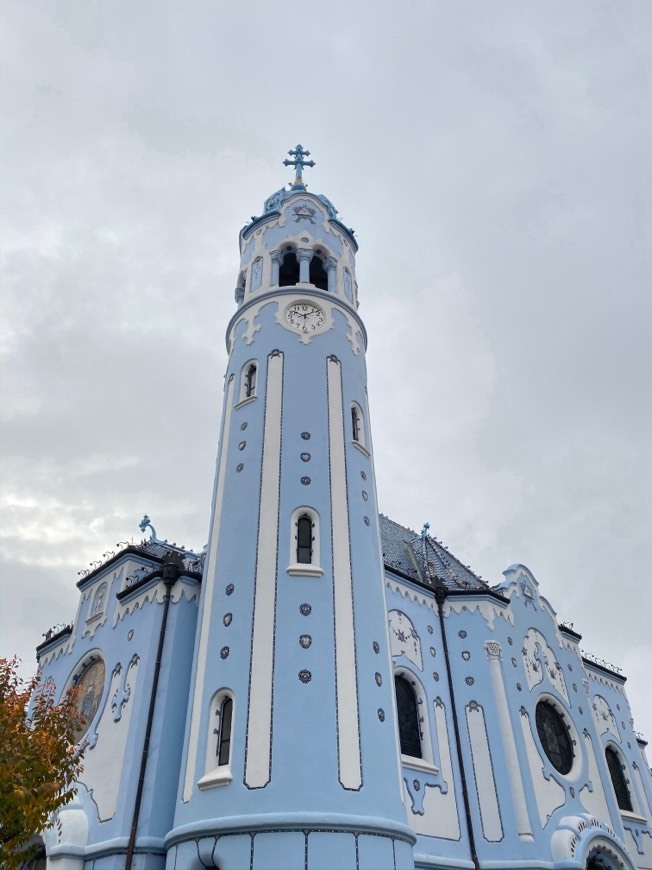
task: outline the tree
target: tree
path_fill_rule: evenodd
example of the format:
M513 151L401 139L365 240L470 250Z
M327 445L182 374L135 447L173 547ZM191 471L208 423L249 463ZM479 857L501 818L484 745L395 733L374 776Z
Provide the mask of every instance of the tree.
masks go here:
M51 825L50 817L53 812L70 801L76 793L74 782L81 771L85 744L75 745L75 737L84 722L77 708L77 691L71 690L55 705L56 688L52 682L42 683L39 675L26 682L17 673L19 659L0 659L0 867L12 870L34 855L38 847L25 845L40 832Z

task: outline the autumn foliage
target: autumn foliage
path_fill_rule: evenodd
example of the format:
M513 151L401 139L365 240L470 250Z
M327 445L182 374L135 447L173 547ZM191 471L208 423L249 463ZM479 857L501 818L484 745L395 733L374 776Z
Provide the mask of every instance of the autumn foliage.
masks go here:
M76 791L73 784L82 769L83 744L75 746L74 736L83 723L77 708L76 692L70 692L55 705L56 687L51 683L42 683L38 675L28 682L23 681L17 673L18 659L0 659L0 867L11 870L30 857L32 850L24 844L48 826L51 814L72 799Z

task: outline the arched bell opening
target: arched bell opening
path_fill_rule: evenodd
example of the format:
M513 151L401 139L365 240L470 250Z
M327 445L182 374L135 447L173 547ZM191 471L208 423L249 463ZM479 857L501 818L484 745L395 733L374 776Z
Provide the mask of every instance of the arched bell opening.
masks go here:
M300 272L299 263L295 251L291 250L285 253L279 270L279 286L289 286L299 284L300 276Z
M310 262L309 273L309 282L319 289L324 291L328 291L328 276L322 260L319 256L313 256Z

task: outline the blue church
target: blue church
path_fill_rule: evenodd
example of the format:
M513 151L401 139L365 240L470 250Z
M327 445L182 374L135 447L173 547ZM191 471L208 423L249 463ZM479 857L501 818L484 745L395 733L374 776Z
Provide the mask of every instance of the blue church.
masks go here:
M62 692L77 684L87 727L77 737L88 745L75 801L61 809L42 837L48 870L427 870L631 870L652 867L652 782L643 739L636 735L621 673L579 651L580 633L559 622L529 568L513 564L497 586L490 586L439 542L427 528L415 532L378 513L365 361L367 334L360 315L355 259L359 244L328 198L308 192L302 176L310 153L299 145L289 153L295 180L266 199L262 213L242 229L234 313L226 329L228 361L208 542L200 554L160 541L146 516L142 543L128 544L79 581L78 612L69 627L47 635L36 651L42 675Z

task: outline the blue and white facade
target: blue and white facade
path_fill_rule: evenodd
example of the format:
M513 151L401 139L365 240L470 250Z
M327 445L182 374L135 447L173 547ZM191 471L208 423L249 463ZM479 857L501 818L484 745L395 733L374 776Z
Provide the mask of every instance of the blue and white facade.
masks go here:
M262 215L241 230L235 313L227 327L228 365L208 544L204 555L193 554L155 538L121 549L79 583L80 603L75 622L38 646L40 669L63 690L80 682L89 713L88 750L77 797L43 836L50 867L62 870L200 870L360 870L430 868L581 868L606 870L652 868L652 781L642 739L635 734L621 674L582 655L577 632L559 623L530 571L513 565L492 589L424 530L419 535L378 514L365 367L366 331L358 313L354 234L341 223L330 200L308 192L301 175L309 153L296 146L294 184L267 199Z

